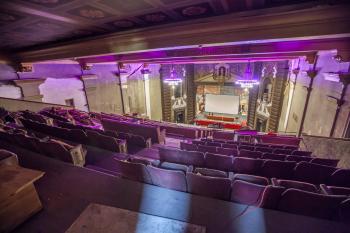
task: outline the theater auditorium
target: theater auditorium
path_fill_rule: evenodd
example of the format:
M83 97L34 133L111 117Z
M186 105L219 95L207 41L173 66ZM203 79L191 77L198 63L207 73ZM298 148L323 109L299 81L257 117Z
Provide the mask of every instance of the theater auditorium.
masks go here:
M74 0L13 0L0 2L0 233L222 233L350 233L350 87L350 2L345 0Z

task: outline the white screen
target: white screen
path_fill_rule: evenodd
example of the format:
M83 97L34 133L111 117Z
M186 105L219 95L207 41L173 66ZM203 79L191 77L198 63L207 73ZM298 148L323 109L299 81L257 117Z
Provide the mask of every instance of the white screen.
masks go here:
M206 94L205 99L205 111L208 112L218 113L233 114L238 114L240 101L239 100L239 96L227 95L222 95Z

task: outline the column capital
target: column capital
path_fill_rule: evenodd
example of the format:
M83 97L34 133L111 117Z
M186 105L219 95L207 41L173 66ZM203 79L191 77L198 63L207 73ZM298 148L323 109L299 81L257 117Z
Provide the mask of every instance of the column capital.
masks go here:
M312 79L316 77L318 73L318 71L316 70L310 70L306 71L308 76Z

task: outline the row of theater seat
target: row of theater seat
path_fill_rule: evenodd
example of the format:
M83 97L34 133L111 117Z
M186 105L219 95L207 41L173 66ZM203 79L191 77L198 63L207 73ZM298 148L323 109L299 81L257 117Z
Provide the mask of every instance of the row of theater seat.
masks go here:
M227 200L244 204L279 210L298 214L302 214L320 218L335 219L343 221L347 220L346 216L344 212L348 211L348 201L344 201L350 197L350 188L345 189L346 195L336 196L321 192L299 189L303 187L313 187L317 190L316 185L296 181L280 180L275 180L273 183L266 179L266 183L255 183L242 180L239 174L229 177L220 177L207 174L206 169L200 168L193 169L193 167L179 164L175 166L167 162L157 161L152 162L139 158L131 157L127 160L109 159L100 163L95 166L87 165L88 168L96 170L129 179L189 193ZM296 189L285 184L293 183L292 187L301 187ZM335 187L327 187L329 191ZM296 205L291 204L298 199Z
M303 181L315 184L327 184L339 186L350 186L350 170L344 169L338 169L334 167L304 162L284 161L264 159L259 159L227 156L210 153L206 153L190 151L185 151L177 149L165 147L161 147L159 150L159 160L179 164L191 165L195 167L205 167L226 172L231 172L273 178L289 179Z
M293 152L297 152L296 154L304 156L308 156L312 154L312 152L306 151L301 151L297 149L299 148L295 146L283 145L260 144L243 143L245 142L229 141L224 142L214 141L206 141L202 140L198 141L199 140L194 140L193 139L192 144L199 146L224 147L222 148L234 148L239 150L242 149L254 151L273 153L284 154L292 154Z
M41 139L34 136L29 135L24 131L16 132L10 131L0 131L0 139L6 142L28 150L42 154L55 159L60 160L64 162L71 163L77 166L83 166L85 163L86 150L82 146L81 144L73 145L65 143L61 141L55 140L48 137Z
M96 129L92 129L84 131L80 129L70 129L54 126L52 126L24 119L20 119L25 128L48 135L75 142L87 145L90 145L104 149L116 152L125 153L127 152L127 147L137 146L144 147L150 147L150 139L147 140L140 136L131 134L112 132L114 131L104 131Z
M220 147L200 145L193 144L184 142L180 142L180 149L188 151L197 151L205 153L211 153L221 155L239 157L256 158L267 159L285 161L292 161L299 162L303 161L308 162L324 165L336 167L339 161L340 160L334 159L330 159L320 158L308 156L302 156L302 154L310 152L304 151L292 151L291 155L272 153L267 152L253 151L243 149L237 150L232 144L226 144L234 148L226 147ZM276 152L278 152L279 149L276 149Z

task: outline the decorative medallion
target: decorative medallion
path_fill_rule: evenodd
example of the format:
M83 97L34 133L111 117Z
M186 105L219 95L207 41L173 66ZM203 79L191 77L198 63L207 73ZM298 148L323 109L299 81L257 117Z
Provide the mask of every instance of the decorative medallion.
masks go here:
M112 15L102 10L91 6L88 5L77 8L76 8L68 12L71 14L89 19L95 20L98 19L102 19L110 16Z
M28 2L28 1L32 3L47 7L51 7L50 8L59 6L67 3L72 1L74 0L21 0L24 2Z

